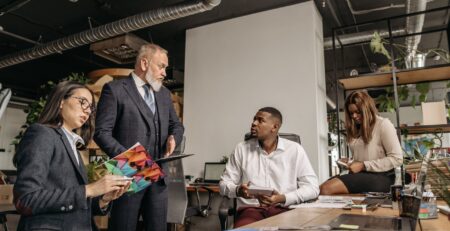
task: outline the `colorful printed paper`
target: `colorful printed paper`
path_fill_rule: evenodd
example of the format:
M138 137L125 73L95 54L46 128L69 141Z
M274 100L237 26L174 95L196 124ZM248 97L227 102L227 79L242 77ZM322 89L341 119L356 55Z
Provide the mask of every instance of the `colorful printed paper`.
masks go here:
M128 192L133 193L138 192L165 177L164 173L157 163L153 161L151 157L140 143L136 143L133 147L111 159L99 166L101 168L105 168L110 173L117 175L123 176L132 177L133 179Z

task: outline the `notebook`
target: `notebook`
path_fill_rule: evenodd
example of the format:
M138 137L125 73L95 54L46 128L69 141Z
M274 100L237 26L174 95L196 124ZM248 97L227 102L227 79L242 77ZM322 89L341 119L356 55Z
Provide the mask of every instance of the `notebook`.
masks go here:
M216 162L207 162L204 164L203 181L201 182L197 182L190 185L215 185L219 183L222 175L225 169L226 163Z
M402 200L410 202L408 203L402 203L403 210L400 217L388 217L367 215L347 214L342 214L333 220L329 224L332 229L361 230L377 231L380 230L415 230L418 218L423 191L423 187L426 177L428 161L431 155L431 151L428 151L427 155L423 158L418 180L415 187L412 188L415 190L408 195L404 195Z

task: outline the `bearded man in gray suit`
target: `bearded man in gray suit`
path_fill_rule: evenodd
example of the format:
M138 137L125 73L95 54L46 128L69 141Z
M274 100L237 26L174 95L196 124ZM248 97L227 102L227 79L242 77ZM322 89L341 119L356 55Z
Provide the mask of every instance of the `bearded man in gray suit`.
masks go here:
M184 129L175 112L171 98L170 91L161 84L166 75L166 69L168 65L167 51L156 44L146 44L141 47L136 60L134 71L127 78L113 81L104 86L98 105L94 138L99 147L111 157L115 156L126 150L139 141L155 160L172 154L177 144L181 143ZM145 230L166 230L168 194L165 180L160 180L138 193L125 195L116 200L112 209L109 225L109 230L136 230L138 219L142 213ZM168 173L166 165L162 164L163 171Z

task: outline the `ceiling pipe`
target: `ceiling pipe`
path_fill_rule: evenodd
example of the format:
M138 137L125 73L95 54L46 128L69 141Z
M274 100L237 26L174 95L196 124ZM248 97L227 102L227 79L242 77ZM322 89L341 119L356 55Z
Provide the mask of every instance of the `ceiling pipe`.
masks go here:
M39 45L42 44L38 42L24 37L7 31L6 32L2 26L0 26L0 34L2 34L21 40L35 45Z
M349 34L340 35L336 37L335 42L336 49L340 47L339 41L344 45L355 43L370 42L373 37L373 33L378 32L381 38L387 38L389 37L389 33L390 32L382 30L384 31L372 30L374 31L367 31ZM324 48L325 50L329 50L333 48L332 43L332 37L328 37L324 39ZM401 36L406 34L406 30L404 29L398 29L392 31L392 35L395 36Z
M413 60L416 54L417 49L421 39L421 35L416 35L412 36L408 36L405 40L407 54L405 59L405 63L407 68L411 68ZM422 31L425 17L425 14L418 14L420 15L411 16L406 18L406 29L407 33L419 33ZM426 10L427 0L407 0L406 12L407 14Z
M406 29L397 29L392 31L392 36L401 36L406 34L413 33L421 32L423 28L424 19L425 15L421 14L419 15L407 17L406 25ZM373 34L376 30L371 31L367 31L358 33L346 34L337 36L336 41L335 39L336 48L340 47L339 41L344 45L355 43L368 42L373 38ZM406 6L406 12L407 14L426 10L427 0L408 0ZM406 38L407 53L411 60L417 50L418 44L420 43L421 35L417 35L415 36L410 36ZM328 50L332 49L332 38L328 37L324 39L324 50ZM388 38L389 34L388 31L378 31L378 32L382 38ZM406 62L408 66L410 62Z
M394 4L392 3L388 6L380 7L371 9L363 10L354 10L352 5L350 1L351 0L346 0L349 7L350 11L353 15L359 15L366 14L378 11L382 11L390 9L399 8L404 8L405 6L405 4Z
M151 26L199 13L210 10L220 4L222 0L200 0L193 3L189 3L152 10L132 16L78 33L65 37L25 50L9 55L0 58L0 69L6 67L32 60L52 54L57 53L77 47L106 39L119 35Z

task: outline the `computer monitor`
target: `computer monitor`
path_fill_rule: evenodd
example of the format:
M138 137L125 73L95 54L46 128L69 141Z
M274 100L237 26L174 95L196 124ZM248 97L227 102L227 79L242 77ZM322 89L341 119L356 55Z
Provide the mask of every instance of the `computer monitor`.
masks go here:
M204 176L203 178L205 183L219 183L219 182L223 173L225 169L226 163L218 162L206 162L204 165Z

